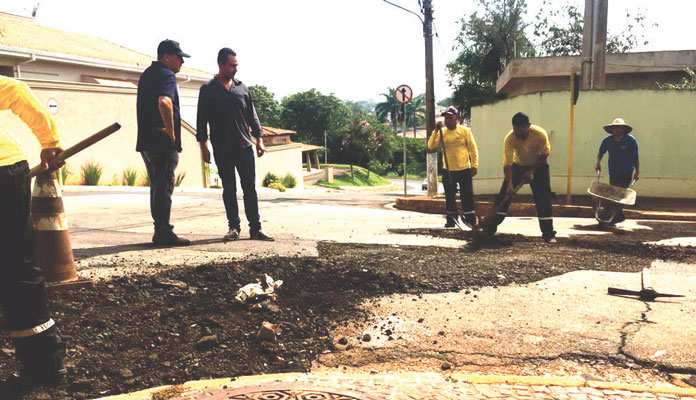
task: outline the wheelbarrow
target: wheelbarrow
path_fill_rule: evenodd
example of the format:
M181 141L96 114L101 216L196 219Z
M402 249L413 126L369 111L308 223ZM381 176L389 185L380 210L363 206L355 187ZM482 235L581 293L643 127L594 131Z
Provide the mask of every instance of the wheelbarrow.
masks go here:
M594 209L596 220L601 224L610 224L620 209L624 206L634 205L636 198L636 191L630 188L636 183L635 179L631 181L629 187L625 188L611 185L600 181L600 171L597 171L596 178L591 184L587 191L596 201Z

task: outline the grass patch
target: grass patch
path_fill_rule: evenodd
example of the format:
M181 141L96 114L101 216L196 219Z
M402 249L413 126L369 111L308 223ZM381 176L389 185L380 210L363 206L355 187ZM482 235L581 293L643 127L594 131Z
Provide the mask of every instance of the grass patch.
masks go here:
M351 179L351 174L349 172L334 177L334 182L328 183L324 178L318 181L319 185L330 187L351 186L367 187L370 186L382 186L391 184L390 181L372 172L370 172L368 180L366 169L359 167L354 167L354 179Z

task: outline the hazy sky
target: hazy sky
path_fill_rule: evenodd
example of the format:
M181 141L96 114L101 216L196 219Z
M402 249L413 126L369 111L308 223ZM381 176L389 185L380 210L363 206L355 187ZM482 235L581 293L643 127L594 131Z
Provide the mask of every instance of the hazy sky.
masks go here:
M290 94L315 88L325 94L332 93L345 100L379 100L386 89L404 83L410 85L417 94L425 91L424 45L421 22L414 16L379 0L202 0L185 2L152 0L105 2L90 0L41 0L37 16L37 23L57 28L101 37L129 48L154 56L158 42L166 38L177 39L192 58L185 60L188 66L212 72L217 72L215 57L220 47L231 47L237 52L240 65L238 77L248 85L263 84L280 99ZM650 23L659 23L658 27L649 29L650 45L639 47L637 51L696 49L696 25L693 21L696 9L696 0L609 0L609 32L621 32L626 24L625 9L644 9ZM435 82L435 97L440 99L450 96L445 65L455 57L452 47L460 26L458 20L475 10L475 0L433 0L435 23L439 38L434 38ZM35 1L19 0L0 0L0 10L25 15L29 14ZM534 17L542 6L542 0L528 0L530 17ZM418 0L393 0L397 4L418 11ZM584 0L570 0L581 5L584 10Z

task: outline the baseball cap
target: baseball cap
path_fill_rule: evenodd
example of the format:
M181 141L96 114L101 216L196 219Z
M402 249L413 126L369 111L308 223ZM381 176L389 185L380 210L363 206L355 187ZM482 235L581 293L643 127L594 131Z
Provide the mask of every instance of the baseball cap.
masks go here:
M166 54L175 54L181 57L190 57L190 55L186 53L181 50L180 45L177 41L166 39L159 43L157 50L157 55L159 59Z
M444 116L448 114L453 115L457 115L459 114L458 110L454 107L453 106L449 106L445 111L441 113L441 116Z

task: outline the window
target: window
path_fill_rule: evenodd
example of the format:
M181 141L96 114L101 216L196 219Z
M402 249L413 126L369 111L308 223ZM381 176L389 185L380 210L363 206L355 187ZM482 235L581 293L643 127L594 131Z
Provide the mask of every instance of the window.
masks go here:
M14 77L14 70L13 66L10 66L0 65L0 75L11 77Z

